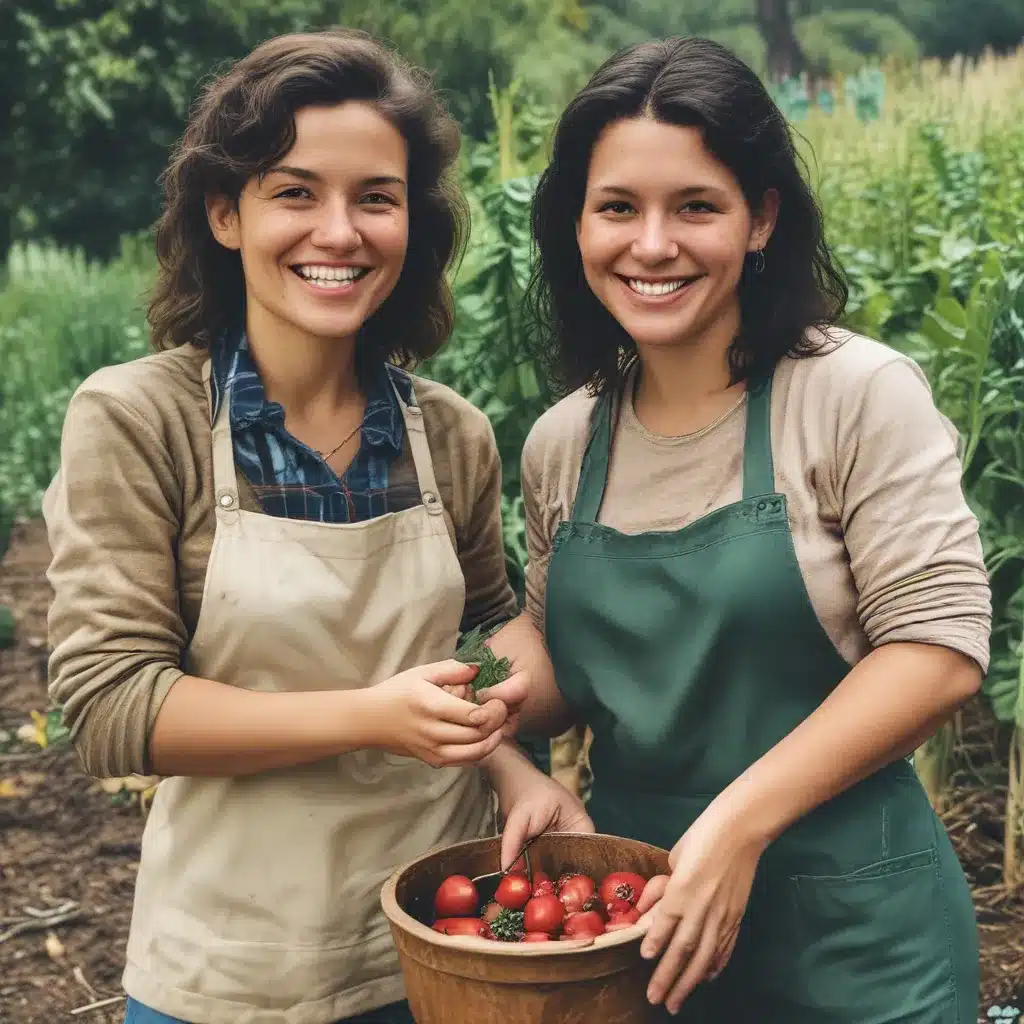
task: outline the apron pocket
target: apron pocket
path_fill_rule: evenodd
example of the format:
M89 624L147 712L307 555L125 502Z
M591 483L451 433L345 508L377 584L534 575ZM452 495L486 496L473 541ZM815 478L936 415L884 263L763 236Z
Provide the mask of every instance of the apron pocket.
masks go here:
M874 862L842 875L778 875L770 882L756 931L760 933L758 954L764 954L762 984L788 1024L958 1024L950 932L944 889L935 848Z

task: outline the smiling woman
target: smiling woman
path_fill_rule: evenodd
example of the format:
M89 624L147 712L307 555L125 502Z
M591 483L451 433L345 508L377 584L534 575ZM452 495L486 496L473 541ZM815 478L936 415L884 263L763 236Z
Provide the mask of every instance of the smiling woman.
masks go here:
M568 394L534 425L524 447L522 474L528 540L527 607L546 635L553 671L535 674L519 722L523 731L558 733L574 721L592 727L590 813L597 829L671 848L672 877L651 880L639 906L649 927L642 952L656 960L648 998L695 1021L764 1020L802 1024L975 1024L978 1004L978 943L971 896L956 854L905 757L977 690L988 663L991 599L975 516L964 499L955 432L937 410L920 367L894 349L835 327L847 297L784 119L754 72L721 46L699 38L640 43L609 59L563 113L554 134L552 162L539 181L532 219L539 257L531 290L540 346Z
M408 368L446 342L453 319L445 271L461 247L466 211L451 177L459 134L423 75L362 34L339 31L272 39L208 85L165 175L166 205L156 238L161 270L150 314L157 354L93 374L68 404L58 473L43 502L52 550L51 685L87 769L97 775L163 774L147 820L124 975L129 1022L293 1021L410 1024L397 957L377 894L393 868L434 847L494 833L494 792L504 808L510 780L539 774L503 737L509 706L466 700L475 669L452 659L460 631L494 628L514 659L529 655L536 633L502 625L517 616L516 600L506 577L500 517L500 463L490 422L466 400ZM581 809L556 782L540 779L550 816Z

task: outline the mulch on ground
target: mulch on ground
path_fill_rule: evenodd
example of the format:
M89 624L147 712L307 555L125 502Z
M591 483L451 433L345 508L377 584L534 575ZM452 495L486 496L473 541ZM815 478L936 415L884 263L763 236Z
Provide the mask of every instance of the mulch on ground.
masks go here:
M82 771L73 752L65 746L0 755L0 938L13 927L28 928L0 943L0 1024L53 1024L64 1019L94 1024L121 1024L124 1009L116 1002L70 1016L70 1010L120 997L120 980L144 819L137 794L109 795ZM1002 871L1007 735L978 700L965 711L953 793L943 817L971 883L977 909L982 948L983 1008L1011 1003L1024 1009L1024 889L1009 893L1001 883ZM41 523L31 522L17 525L10 549L0 567L0 604L12 607L18 625L16 647L0 653L0 730L12 734L29 720L30 712L46 710L46 614L50 593L44 575L50 556Z

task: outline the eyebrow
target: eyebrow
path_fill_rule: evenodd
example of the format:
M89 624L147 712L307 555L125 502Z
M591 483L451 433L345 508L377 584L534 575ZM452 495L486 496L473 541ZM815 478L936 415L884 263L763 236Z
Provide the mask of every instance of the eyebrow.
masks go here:
M275 165L265 172L264 178L274 174L287 175L310 181L321 181L320 175L313 171L306 169L288 165ZM399 176L385 175L378 175L363 179L360 183L364 187L371 187L389 185L406 185L405 180Z
M679 189L672 193L672 198L680 198L697 195L704 193L717 193L721 190L711 185L694 185ZM637 194L632 190L621 186L611 185L598 185L594 191L604 194L635 198Z

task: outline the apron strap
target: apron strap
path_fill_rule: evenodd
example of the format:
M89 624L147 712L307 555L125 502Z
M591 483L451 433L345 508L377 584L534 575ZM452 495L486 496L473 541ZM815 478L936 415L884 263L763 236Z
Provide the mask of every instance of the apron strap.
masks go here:
M422 409L415 405L409 405L403 399L393 379L391 383L400 406L420 491L425 507L430 515L443 515L443 508L438 489L424 424Z
M237 513L239 506L239 497L229 413L230 394L224 394L221 398L212 427L213 480L215 506L219 515ZM211 411L213 407L211 359L207 357L202 366L202 377Z
M606 485L610 457L612 422L612 394L609 390L597 402L591 413L590 434L581 467L577 491L570 518L575 522L596 522Z
M750 379L748 383L748 391L743 464L743 499L775 492L775 486L770 426L771 410L771 396L773 372Z

